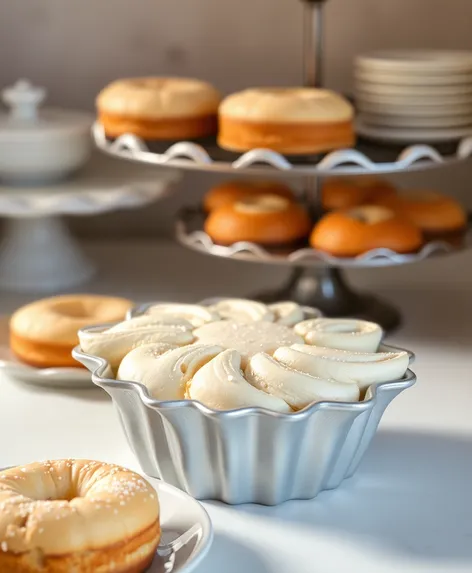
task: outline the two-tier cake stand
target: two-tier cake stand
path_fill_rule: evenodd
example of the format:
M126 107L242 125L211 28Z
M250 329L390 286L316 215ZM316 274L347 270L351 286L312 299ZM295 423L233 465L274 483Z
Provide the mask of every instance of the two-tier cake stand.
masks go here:
M452 152L443 155L430 145L414 145L400 151L361 142L353 149L335 151L323 156L306 157L296 162L267 149L254 149L240 156L225 152L214 145L203 146L192 142L179 142L159 153L150 150L143 141L132 135L125 135L112 142L107 140L102 126L98 124L94 126L94 138L100 149L114 156L147 164L219 174L295 178L302 179L305 199L314 214L320 213L320 188L323 177L330 176L381 174L433 169L460 162L472 155L472 136L453 146ZM302 304L317 307L329 316L353 316L374 320L388 330L399 323L400 314L395 308L371 295L356 292L349 287L343 275L343 269L402 265L457 251L471 244L470 231L460 246L454 246L445 241L430 242L415 254L401 255L387 249L377 249L354 258L342 259L308 248L300 249L288 255L273 254L253 243L240 242L228 247L215 244L203 230L203 215L198 207L183 210L176 224L176 237L179 242L189 248L211 255L254 262L284 265L293 268L289 281L279 289L265 293L249 293L262 300L293 300ZM305 83L310 86L321 86L323 74L322 65L323 0L304 0L304 69Z

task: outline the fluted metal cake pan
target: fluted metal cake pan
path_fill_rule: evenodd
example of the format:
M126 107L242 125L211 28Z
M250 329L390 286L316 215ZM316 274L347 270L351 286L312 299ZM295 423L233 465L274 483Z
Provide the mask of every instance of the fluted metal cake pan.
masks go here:
M385 409L397 395L414 384L417 378L410 369L402 379L370 386L363 401L355 403L319 402L297 413L285 414L257 408L249 408L227 411L215 411L194 400L160 401L150 396L146 387L140 383L115 380L108 362L102 358L86 354L78 346L73 353L74 357L91 371L93 382L109 393L118 411L127 439L143 470L148 475L165 481L185 491L197 499L220 500L229 504L256 503L267 505L276 505L291 499L312 499L321 491L338 487L343 480L354 474L375 433ZM382 345L383 351L398 351L398 348ZM84 330L99 331L106 327L95 326ZM414 357L410 351L410 364Z

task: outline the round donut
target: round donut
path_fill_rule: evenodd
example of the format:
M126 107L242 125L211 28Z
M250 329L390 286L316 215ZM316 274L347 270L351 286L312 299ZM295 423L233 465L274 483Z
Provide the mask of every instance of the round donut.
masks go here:
M354 110L350 103L341 96L331 91L314 88L261 88L247 90L233 94L224 99L219 108L219 126L218 143L224 149L240 152L258 148L266 148L285 154L312 154L352 146L355 140L353 125Z
M204 198L204 208L206 212L210 212L220 207L229 205L242 200L268 194L282 197L295 202L294 194L288 186L282 183L270 181L261 181L255 180L253 181L227 181L217 185L208 191Z
M466 228L467 220L467 216L466 212L459 202L452 198L436 192L428 190L410 190L399 192L397 196L383 197L378 197L375 201L375 203L389 208L393 210L399 215L403 216L416 225L425 233L429 235L439 235L443 233L450 233L460 231Z
M230 245L239 241L248 241L272 248L297 247L305 240L309 233L311 226L310 219L305 209L299 205L279 196L271 195L263 195L255 197L247 198L230 205L216 209L210 213L205 222L205 230L214 242L223 245Z
M310 243L312 247L338 257L354 257L376 248L387 248L398 253L409 253L417 251L423 243L422 233L418 227L406 219L399 216L393 211L384 207L374 206L361 206L350 210L332 212L322 217L313 229L310 238Z
M87 460L57 460L30 464L0 472L0 571L14 573L49 573L92 572L139 573L145 571L152 561L160 539L159 502L155 490L139 475L118 466Z
M87 326L98 325L104 323L121 321L132 306L132 302L122 298L94 295L84 295L78 294L52 297L36 301L18 309L11 317L9 326L10 330L10 347L12 351L22 362L38 368L59 367L82 367L71 356L72 349L79 343L78 330Z
M322 202L323 208L327 211L350 208L365 204L371 204L378 200L392 197L396 195L396 188L388 182L380 179L368 177L360 177L355 179L347 178L329 178L323 183L322 190Z
M126 133L132 133L146 140L175 140L201 138L216 133L217 127L217 112L221 97L218 91L208 83L195 79L163 77L142 77L118 80L105 87L99 94L96 101L99 120L104 127L107 136L114 138Z

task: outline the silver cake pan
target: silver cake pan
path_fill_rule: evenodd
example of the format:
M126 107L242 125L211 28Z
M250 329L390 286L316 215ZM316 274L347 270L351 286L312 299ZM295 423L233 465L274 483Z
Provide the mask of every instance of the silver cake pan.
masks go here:
M228 411L215 411L194 400L160 401L152 398L144 385L136 382L118 381L114 379L108 362L100 357L88 355L77 346L72 355L91 371L93 382L109 393L118 411L127 439L143 470L149 476L163 480L185 491L195 498L219 500L231 504L254 503L266 505L276 505L291 499L312 499L322 490L337 488L343 480L354 474L375 433L385 409L396 396L415 383L416 377L410 369L402 379L370 386L363 401L356 403L319 402L297 413L285 414L257 408L250 408ZM382 351L399 351L396 347L382 345ZM106 327L94 326L85 331L100 331ZM414 357L410 351L410 364Z

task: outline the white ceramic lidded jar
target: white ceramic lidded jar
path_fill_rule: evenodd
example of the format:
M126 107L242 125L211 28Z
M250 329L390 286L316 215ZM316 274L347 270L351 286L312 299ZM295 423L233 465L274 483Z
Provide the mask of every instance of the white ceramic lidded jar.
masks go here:
M90 157L92 149L92 142L90 131L93 120L92 116L84 112L48 108L39 110L46 96L46 92L43 88L35 87L27 80L20 80L13 86L2 90L2 100L9 109L9 113L0 115L0 180L11 184L26 185L42 184L63 179L84 165Z

